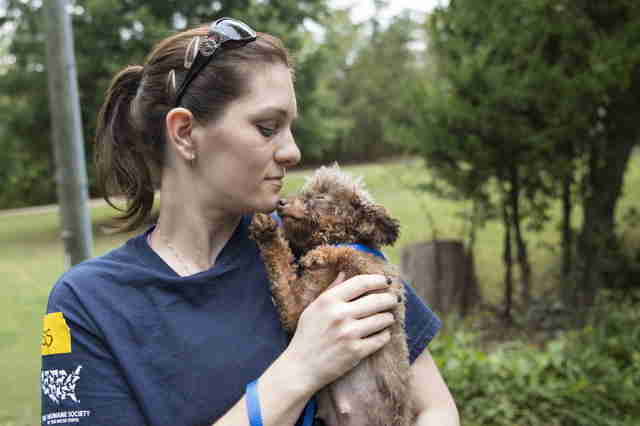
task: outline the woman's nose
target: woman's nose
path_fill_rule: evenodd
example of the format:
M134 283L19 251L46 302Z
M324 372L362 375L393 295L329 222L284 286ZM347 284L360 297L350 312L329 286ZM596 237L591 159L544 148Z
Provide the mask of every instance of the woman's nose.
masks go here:
M275 155L275 160L286 167L290 167L296 165L300 161L301 157L301 153L296 143L292 133L290 129L289 129L285 138L282 142L282 144L276 152Z

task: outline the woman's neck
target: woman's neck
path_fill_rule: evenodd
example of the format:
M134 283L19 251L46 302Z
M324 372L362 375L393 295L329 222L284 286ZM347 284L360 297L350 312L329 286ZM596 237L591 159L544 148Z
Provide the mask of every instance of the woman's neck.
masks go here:
M150 245L162 259L180 275L191 275L208 269L214 265L220 253L232 235L241 219L241 214L231 214L223 209L205 208L192 198L175 192L169 193L161 190L160 201L160 212L157 225L150 237Z

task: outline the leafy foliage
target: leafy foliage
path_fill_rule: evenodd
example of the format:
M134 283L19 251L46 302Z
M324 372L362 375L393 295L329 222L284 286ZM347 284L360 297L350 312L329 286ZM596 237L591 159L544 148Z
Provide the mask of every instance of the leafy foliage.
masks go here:
M505 344L490 352L481 351L474 343L476 335L459 330L451 334L441 335L429 345L457 402L463 423L472 426L538 426L631 426L640 423L640 394L636 391L640 383L640 331L636 325L640 317L640 313L630 301L606 304L597 312L589 325L577 331L569 332L548 342L543 350L518 341Z
M353 119L353 126L341 136L340 149L333 155L349 159L361 159L382 158L397 152L406 151L405 144L395 139L393 134L387 131L391 122L404 119L410 106L403 103L403 95L409 87L407 83L418 78L419 70L415 53L410 47L415 38L416 24L409 15L400 15L392 20L390 24L383 29L375 19L371 22L373 30L370 36L362 40L355 57L346 69L343 78L337 85L337 92L342 106L342 113Z
M301 117L295 131L296 140L302 152L304 161L319 162L328 160L336 151L341 136L353 127L353 120L342 112L343 107L339 93L340 81L347 67L347 59L357 44L360 35L358 26L352 24L347 10L337 10L318 20L324 31L322 42L309 41L299 55L299 64L296 71L296 92Z
M297 138L306 161L317 162L367 160L387 157L407 150L405 144L399 142L393 133L387 131L390 121L401 120L408 114L407 106L403 104L403 94L408 88L407 82L418 77L418 57L410 45L416 38L417 23L408 14L393 18L384 28L375 17L361 24L353 24L346 10L335 10L319 22L325 30L321 41L307 46L308 50L302 57L302 65L298 80L304 82L305 86L298 85L302 117L301 124L297 130Z

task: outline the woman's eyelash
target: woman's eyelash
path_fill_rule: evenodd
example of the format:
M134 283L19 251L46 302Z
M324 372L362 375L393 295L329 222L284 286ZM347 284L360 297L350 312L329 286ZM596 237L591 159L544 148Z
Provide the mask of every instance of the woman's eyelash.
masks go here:
M276 130L275 128L268 127L260 125L257 125L257 127L262 135L266 137L274 136L272 135L275 134Z

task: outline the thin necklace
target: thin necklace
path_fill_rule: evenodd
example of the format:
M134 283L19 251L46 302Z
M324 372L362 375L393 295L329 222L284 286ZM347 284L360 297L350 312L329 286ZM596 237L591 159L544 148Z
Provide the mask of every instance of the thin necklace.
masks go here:
M157 227L149 236L149 244L153 236L157 234L161 239L168 249L172 252L173 256L177 259L185 274L184 276L192 275L191 269L186 262L171 243L167 237L156 231Z
M167 247L170 249L174 256L179 262L183 268L186 273L186 275L191 275L192 273L188 265L179 254L178 252L173 246L170 242L168 238L163 235L160 234L160 236Z

